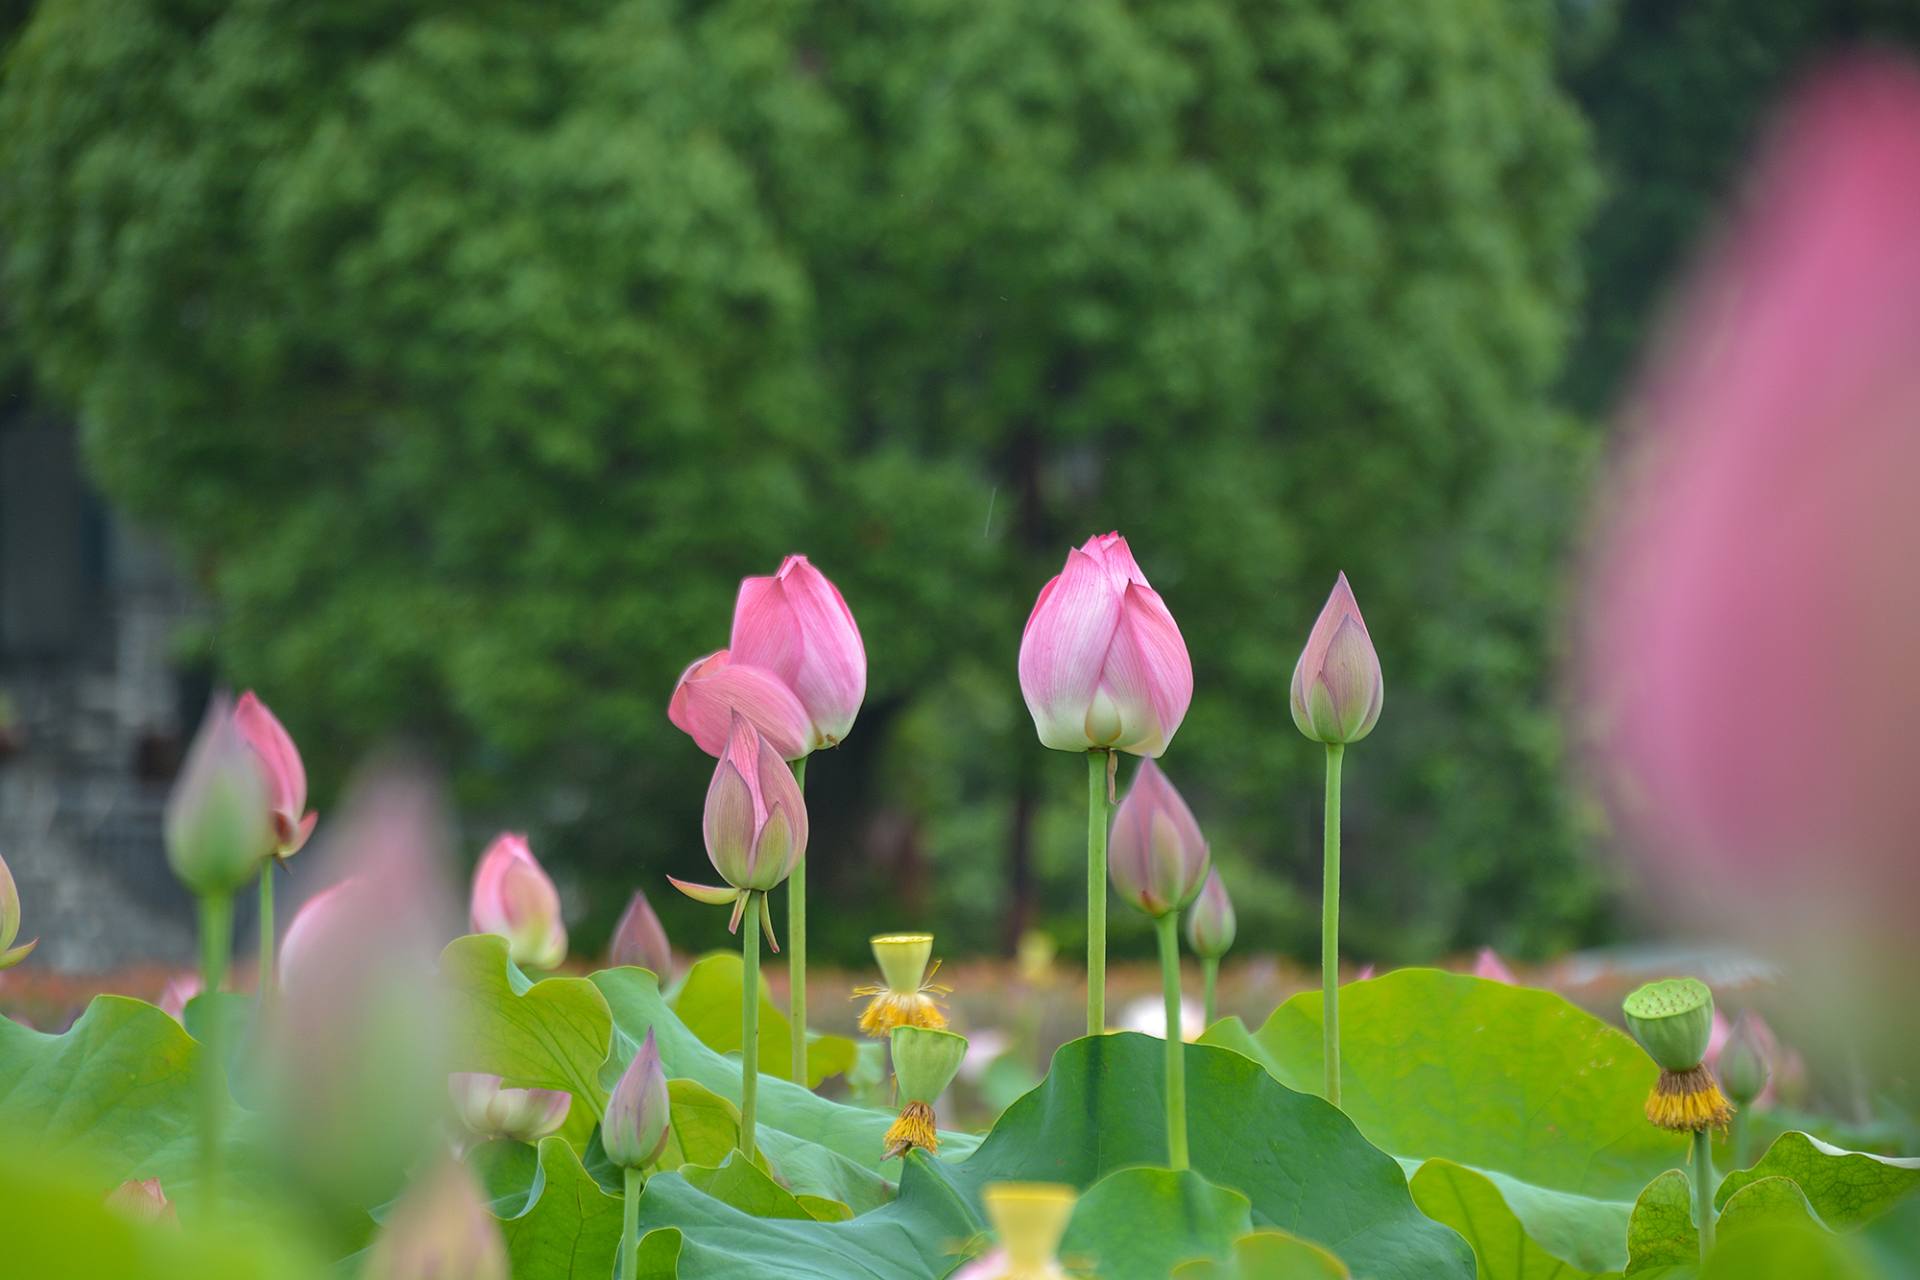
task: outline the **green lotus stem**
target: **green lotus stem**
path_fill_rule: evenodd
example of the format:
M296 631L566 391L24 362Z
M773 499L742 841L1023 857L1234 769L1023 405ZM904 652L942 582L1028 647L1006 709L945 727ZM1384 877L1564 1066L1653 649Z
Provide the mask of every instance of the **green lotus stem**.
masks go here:
M749 892L741 930L743 958L741 1144L750 1161L756 1157L755 1135L758 1067L758 1039L759 953L763 893Z
M1328 743L1326 749L1322 937L1323 1036L1324 1094L1329 1102L1338 1107L1341 1097L1341 1074L1338 1024L1341 770L1344 751L1344 744Z
M792 1077L795 1083L808 1088L807 975L807 918L806 881L807 861L804 856L793 866L788 879L788 967L790 987L790 1013L792 1048ZM807 761L804 757L792 763L792 772L803 793Z
M1735 1110L1730 1125L1730 1153L1731 1169L1743 1169L1748 1167L1746 1156L1748 1136L1748 1106L1741 1106Z
M257 992L263 1003L275 990L276 978L275 958L276 937L273 874L277 859L269 858L263 863L259 883L259 932Z
M625 1280L633 1280L637 1273L637 1264L639 1237L638 1224L638 1205L643 1177L639 1168L624 1168L623 1225L621 1240L621 1265L620 1276Z
M1088 971L1087 1020L1089 1036L1101 1034L1105 1028L1106 914L1108 886L1107 850L1108 834L1108 771L1110 756L1105 748L1088 751L1089 785L1087 843L1087 967Z
M1699 1129L1693 1135L1694 1168L1693 1172L1695 1205L1701 1256L1703 1262L1714 1247L1715 1227L1713 1192L1713 1171L1710 1129Z
M1219 962L1218 957L1204 957L1201 962L1203 977L1203 1018L1205 1026L1212 1027L1217 1015L1216 990Z
M209 1004L208 1016L201 1020L200 1196L204 1211L210 1219L217 1211L221 1166L221 1132L224 1109L222 1023L218 1010ZM200 896L199 905L202 993L211 998L225 982L231 946L233 905L231 893L211 893Z
M1162 971L1166 1018L1165 1035L1166 1058L1165 1105L1170 1168L1177 1171L1188 1169L1188 1152L1184 1071L1184 1049L1181 1014L1181 982L1178 946L1178 913L1169 911L1156 919Z

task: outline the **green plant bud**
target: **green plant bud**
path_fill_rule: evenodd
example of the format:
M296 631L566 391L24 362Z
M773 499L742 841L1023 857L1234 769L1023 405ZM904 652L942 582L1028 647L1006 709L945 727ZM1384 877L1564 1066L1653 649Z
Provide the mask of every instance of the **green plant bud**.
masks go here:
M1628 1029L1655 1062L1670 1072L1687 1072L1703 1063L1710 1040L1713 1020L1713 996L1706 984L1694 978L1671 978L1645 984L1627 996L1622 1005Z
M891 1039L894 1068L903 1101L931 1104L944 1092L957 1073L967 1049L967 1038L951 1032L920 1027L900 1026L892 1030Z
M196 894L229 894L252 879L276 846L269 786L258 755L237 729L228 700L216 696L204 719L166 804L164 832L168 860L178 879Z
M1756 1020L1749 1013L1741 1013L1721 1052L1718 1063L1718 1074L1725 1093L1735 1102L1743 1106L1751 1104L1764 1090L1770 1077L1769 1056Z

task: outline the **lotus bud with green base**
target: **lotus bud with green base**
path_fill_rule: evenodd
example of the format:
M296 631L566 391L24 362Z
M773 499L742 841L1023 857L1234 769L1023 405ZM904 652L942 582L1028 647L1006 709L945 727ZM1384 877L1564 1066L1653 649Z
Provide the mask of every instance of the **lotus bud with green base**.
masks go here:
M1064 1280L1066 1273L1058 1258L1058 1249L1077 1202L1077 1192L1062 1183L988 1183L981 1195L999 1247L956 1272L953 1280Z
M939 1147L933 1102L949 1087L965 1056L968 1041L960 1035L937 1029L903 1026L891 1032L893 1062L900 1095L905 1102L899 1117L886 1133L884 1159L899 1157L916 1148L933 1153Z
M1747 1143L1746 1111L1758 1100L1766 1088L1771 1076L1769 1037L1757 1015L1742 1011L1720 1053L1717 1064L1723 1089L1735 1106L1731 1129L1732 1160L1735 1167L1745 1167Z
M1713 996L1706 984L1694 978L1672 978L1645 984L1627 996L1622 1008L1629 1031L1662 1069L1644 1108L1649 1122L1671 1131L1691 1133L1693 1140L1695 1214L1703 1260L1713 1246L1715 1221L1711 1129L1728 1125L1734 1112L1704 1061L1710 1043L1713 1020Z
M947 1018L936 997L950 993L951 988L928 981L939 968L938 960L929 968L934 937L929 933L894 933L874 936L871 940L872 950L885 982L881 985L865 985L854 989L854 998L871 997L859 1020L860 1031L873 1038L887 1038L896 1027L915 1027L938 1030L947 1027Z

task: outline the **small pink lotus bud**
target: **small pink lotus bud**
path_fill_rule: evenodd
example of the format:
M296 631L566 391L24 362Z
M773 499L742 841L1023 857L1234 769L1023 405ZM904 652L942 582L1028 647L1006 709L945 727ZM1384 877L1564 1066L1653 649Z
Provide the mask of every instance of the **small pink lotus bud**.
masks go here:
M1049 748L1075 752L1109 748L1149 757L1160 757L1186 714L1193 692L1192 668L1186 645L1171 615L1134 560L1123 536L1116 532L1094 537L1068 555L1063 572L1043 586L1024 629L1018 664L1022 692L1042 743Z
M1482 947L1478 952L1472 972L1474 976L1508 985L1519 985L1518 979L1492 947Z
M250 690L243 693L233 711L236 727L263 764L276 840L275 856L285 860L306 844L318 817L316 812L306 811L307 781L303 763L293 740L267 706Z
M729 648L735 661L760 666L774 673L795 694L810 719L809 750L830 747L845 739L862 704L866 688L867 660L859 629L839 590L802 555L789 555L774 576L744 578L737 597Z
M13 945L21 925L21 904L16 884L4 858L0 856L0 970L11 968L26 958L37 945L37 939L17 946Z
M1363 740L1376 724L1382 708L1384 683L1378 658L1345 575L1341 573L1311 632L1291 679L1290 704L1294 721L1303 734L1319 742L1344 744Z
M1764 1020L1749 1011L1742 1011L1724 1045L1715 1050L1710 1046L1708 1061L1720 1080L1728 1097L1739 1106L1749 1106L1762 1098L1769 1085L1773 1062L1778 1052L1778 1044Z
M1210 850L1188 806L1152 759L1145 759L1139 767L1129 790L1116 809L1109 848L1110 877L1116 891L1129 903L1155 917L1182 909L1199 893L1210 868Z
M618 1081L607 1103L601 1126L602 1144L610 1161L624 1168L643 1169L656 1161L665 1147L669 1136L670 1107L667 1083L658 1051L655 1033L650 1027L640 1047Z
M106 1196L106 1202L109 1207L129 1220L141 1223L163 1222L178 1226L177 1213L162 1188L161 1180L156 1177L142 1180L127 1179Z
M650 970L664 983L671 977L673 965L669 942L662 926L643 891L636 889L626 909L615 928L609 946L608 967L635 966Z
M449 1076L449 1092L458 1116L469 1131L483 1138L504 1138L524 1143L535 1143L560 1129L570 1110L571 1094L562 1090L503 1087L503 1077L481 1073L454 1073Z
M705 803L703 831L709 858L730 889L673 882L695 899L716 903L732 900L736 891L768 891L783 882L804 855L808 836L808 820L804 799L795 778L775 749L745 718L735 714L727 749L716 767Z
M184 1013L186 1005L202 992L203 980L197 973L175 975L167 980L156 1003L159 1008L177 1021L184 1023Z
M510 1259L498 1225L490 1214L471 1175L456 1162L444 1160L409 1187L376 1237L361 1275L366 1280L510 1280Z
M567 958L567 936L557 889L530 851L524 835L504 832L495 838L476 867L471 890L471 926L476 932L497 934L508 939L510 956L516 963L542 969L554 969Z
M277 846L264 763L240 732L225 697L216 697L209 707L168 800L165 818L165 841L169 862L178 878L196 894L228 894L255 877L262 862Z
M1195 955L1203 959L1218 959L1230 949L1235 938L1236 920L1234 909L1217 869L1210 870L1199 895L1188 910L1186 924L1189 946Z
M777 674L767 668L736 660L724 649L696 661L683 672L671 698L668 713L671 722L690 735L701 749L716 758L724 752L732 716L742 716L770 741L783 759L799 759L810 753L813 736L812 722L799 698Z

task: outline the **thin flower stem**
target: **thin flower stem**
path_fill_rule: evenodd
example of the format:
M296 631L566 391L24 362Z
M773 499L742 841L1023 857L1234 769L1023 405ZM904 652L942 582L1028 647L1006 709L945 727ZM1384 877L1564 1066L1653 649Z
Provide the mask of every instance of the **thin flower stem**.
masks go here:
M1178 1171L1188 1169L1188 1153L1184 1067L1184 1045L1181 1015L1182 1009L1180 965L1178 947L1178 914L1168 911L1156 919L1164 990L1166 1025L1165 1108L1170 1169Z
M1088 751L1089 781L1087 844L1087 1031L1089 1035L1100 1035L1105 1028L1106 913L1108 887L1107 847L1108 839L1108 783L1109 751L1102 749Z
M758 1041L759 955L763 894L750 891L741 930L743 962L741 1136L741 1147L751 1161L756 1156L755 1131L758 1076Z
M639 1168L624 1168L623 1227L621 1242L621 1255L622 1261L620 1273L622 1280L635 1280L637 1273L637 1260L639 1239L638 1222L638 1205L643 1177Z
M788 880L788 966L790 989L790 1012L792 1051L792 1080L803 1087L808 1087L807 976L807 859L803 856L793 867ZM796 781L804 792L807 761L805 757L791 763Z
M1730 1125L1730 1160L1732 1169L1743 1169L1748 1167L1746 1158L1748 1135L1748 1108L1743 1106L1735 1109Z
M1341 1073L1338 1017L1341 784L1344 744L1326 744L1322 946L1324 1094L1327 1100L1338 1107L1341 1097Z
M1713 1168L1710 1129L1696 1130L1693 1136L1695 1215L1697 1219L1701 1259L1705 1260L1714 1247L1715 1229L1713 1190Z
M221 1015L211 1000L225 982L232 940L232 897L229 893L206 894L199 899L202 992L209 1000L206 1016L198 1021L201 1028L200 1198L204 1213L211 1219L217 1211L221 1173L221 1146L225 1091Z
M1217 1017L1216 990L1219 962L1218 957L1208 957L1201 960L1203 979L1203 1016L1205 1025L1211 1027Z
M259 931L257 991L263 1004L275 990L276 978L275 957L276 937L273 874L278 859L270 857L263 862L259 882Z

